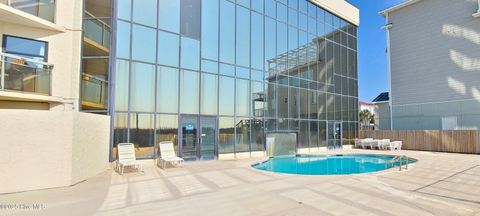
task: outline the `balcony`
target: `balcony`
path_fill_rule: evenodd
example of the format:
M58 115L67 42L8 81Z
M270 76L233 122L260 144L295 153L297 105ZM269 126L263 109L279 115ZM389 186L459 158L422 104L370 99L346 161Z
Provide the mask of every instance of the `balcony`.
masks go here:
M106 109L107 99L108 87L108 83L106 80L84 73L82 75L82 98L81 102L84 109L97 110L101 110Z
M55 0L0 0L0 3L7 5L11 7L22 11L38 17L44 19L53 23L54 22L55 14Z
M4 92L27 93L47 96L51 96L51 73L53 65L38 60L25 58L21 56L13 55L4 53L0 53L0 62L1 66L0 81L0 91Z

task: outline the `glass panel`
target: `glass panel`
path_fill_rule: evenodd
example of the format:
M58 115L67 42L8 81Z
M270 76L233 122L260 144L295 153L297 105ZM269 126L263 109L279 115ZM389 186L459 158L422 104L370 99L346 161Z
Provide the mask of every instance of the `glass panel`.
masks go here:
M180 97L181 103L180 105L181 113L194 114L198 114L199 110L199 73L192 71L182 70L180 88L181 86L181 95Z
M130 58L130 24L122 21L118 21L117 23L116 46L116 53L117 57L124 58Z
M225 75L231 76L235 76L235 67L231 65L225 64L220 64L220 74Z
M326 147L327 145L326 141L327 139L326 122L321 121L320 123L319 121L318 128L319 143L319 147Z
M129 88L129 69L130 63L127 61L121 60L117 60L116 64L115 85L115 110L118 111L128 111L128 100L129 96L128 92Z
M180 1L176 0L159 0L158 17L158 27L161 29L177 33L179 33L180 25Z
M117 14L118 18L128 20L130 20L131 14L131 0L117 0Z
M25 12L49 21L54 23L55 14L55 10L56 2L53 0L9 0L7 3L12 7Z
M108 73L109 63L108 59L104 58L98 59L82 59L82 79L81 83L82 105L82 109L85 110L89 109L92 110L99 110L106 109L107 105L108 97L107 99L108 91Z
M282 85L278 85L277 88L278 99L277 103L278 111L278 118L288 118L288 87Z
M284 24L277 22L277 55L280 55L286 52L287 52L287 28L286 24Z
M236 110L237 116L249 116L249 91L250 93L249 85L249 81L247 80L240 79L236 79L236 98L235 96L236 104Z
M234 118L228 117L220 117L219 120L219 153L233 153L234 151L235 138L234 129Z
M181 67L184 68L194 70L200 70L200 41L185 37L181 37Z
M23 58L6 58L5 63L5 67L4 71L5 75L4 79L5 89L10 90L26 92L33 92L48 95L50 94L50 79L51 67L31 62Z
M153 27L156 27L156 19L152 19L152 17L156 17L157 15L157 0L134 0L133 3L133 22L135 22Z
M201 114L210 115L217 115L217 94L218 90L217 85L217 75L206 74L202 74L201 95Z
M236 0L237 4L241 5L245 7L250 8L250 0ZM252 0L255 1L259 1L257 0Z
M236 67L236 77L239 78L249 79L250 77L250 70L247 68L240 67Z
M295 10L291 8L289 8L288 11L288 24L292 26L297 27L298 23L298 12Z
M216 123L216 119L214 118L200 118L201 132L200 140L201 146L201 158L204 159L214 159L216 155L215 153L216 135L216 128L217 130Z
M251 93L252 100L251 98L252 104L252 111L254 116L259 117L263 117L264 113L264 108L265 110L264 103L265 98L264 91L264 87L263 83L259 82L256 82L252 81L251 83L251 87L252 95Z
M276 18L276 7L275 3L276 4L275 0L265 0L265 15L269 16L273 18Z
M214 60L218 60L218 24L219 8L219 4L218 0L202 0L202 48L201 53L202 51L202 58L206 58Z
M157 115L156 126L156 142L158 143L164 141L171 141L173 142L176 155L179 156L178 141L178 116L174 115ZM159 151L158 149L154 151L157 152L157 157Z
M110 19L100 19L88 17L90 15L85 15L87 19L83 19L83 37L84 35L83 42L83 51L82 56L109 56L110 40L111 30L110 23Z
M263 120L261 119L252 119L250 124L251 130L251 151L261 151L265 150L264 143L264 127Z
M254 10L260 13L263 13L264 5L264 0L254 0L252 1L251 2L251 6L252 10Z
M7 53L15 54L42 61L46 62L47 56L46 56L48 45L47 47L47 42L30 39L17 37L13 36L4 35L3 41L4 43L4 51Z
M251 66L252 68L256 68L261 70L264 68L263 63L264 50L264 46L263 39L264 41L263 26L263 16L259 14L252 12L251 15Z
M308 148L309 146L309 121L301 120L303 121L299 121L299 147L302 148Z
M147 114L132 113L130 116L130 138L129 142L134 144L135 148L135 154L137 158L154 158L154 120L153 115Z
M285 23L287 22L287 7L284 5L278 2L277 3L277 20L278 20Z
M158 64L166 65L176 67L180 66L179 65L179 37L178 35L165 32L161 31L158 31Z
M155 66L153 65L134 62L132 63L131 86L131 111L146 112L154 112L155 92Z
M237 119L236 126L236 137L235 152L246 152L250 151L250 126L251 122L249 119L245 118L240 118L242 119Z
M235 93L234 95L235 87L235 83L233 78L226 77L222 76L220 76L219 87L219 104L221 104L221 106L219 106L219 114L222 115L228 115L232 116L234 115L234 111L235 99L234 101Z
M157 112L172 113L178 113L178 92L179 74L179 70L174 68L164 67L158 67L157 76Z
M235 13L235 4L231 3L226 0L221 0L220 5L220 61L234 64L235 58L235 17L231 15Z
M276 65L272 61L276 56L276 23L273 19L267 18L265 20L265 39L264 37L265 45L265 69L269 71L272 66L274 67Z
M126 113L115 113L114 118L114 126L113 145L112 156L114 159L118 159L117 154L117 145L120 143L127 143L128 141L128 114Z
M154 29L141 26L133 24L132 41L132 59L142 61L148 62L155 63L156 57L156 30Z
M198 128L197 117L182 117L181 123L182 131L182 157L187 159L190 158L196 158L197 156L197 150L198 140L197 133Z
M318 138L319 140L318 134L319 134L318 122L314 121L310 121L310 126L309 141L310 145L309 143L310 148L318 147Z
M180 8L181 16L180 21L181 35L184 36L200 40L200 31L201 33L200 27L201 19L200 12L201 6L200 8L201 1L197 0L181 0L180 2L181 10Z
M211 61L207 60L202 60L201 64L202 70L203 72L207 72L211 73L218 74L218 62Z
M85 0L85 14L89 14L95 17L112 17L111 14L112 4L111 0ZM120 5L126 3L122 3L125 1L120 0L118 4ZM120 16L120 12L119 10L119 14Z
M237 37L236 44L236 64L248 67L250 66L250 11L242 7L237 6L236 15L236 39Z

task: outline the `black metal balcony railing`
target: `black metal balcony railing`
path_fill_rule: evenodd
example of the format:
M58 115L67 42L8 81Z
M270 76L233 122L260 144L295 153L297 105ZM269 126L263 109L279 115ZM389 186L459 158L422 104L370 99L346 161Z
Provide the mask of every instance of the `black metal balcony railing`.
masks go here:
M0 75L0 90L7 91L13 91L34 93L47 95L51 95L51 73L53 65L38 60L25 58L20 56L3 53L0 53L0 62L1 66Z
M88 74L83 73L82 76L82 101L85 102L89 102L91 107L100 108L104 108L106 107L107 99L108 81Z
M54 23L55 17L55 10L56 0L0 0L0 3L5 4L16 9L20 10L33 15L49 21Z

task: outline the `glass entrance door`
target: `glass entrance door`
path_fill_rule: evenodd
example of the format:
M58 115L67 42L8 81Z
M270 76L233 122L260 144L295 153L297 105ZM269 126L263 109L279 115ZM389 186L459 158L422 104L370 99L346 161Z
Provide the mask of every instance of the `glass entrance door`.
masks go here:
M342 149L342 123L340 122L328 122L328 148L329 150Z
M181 131L182 135L181 156L186 160L192 159L196 160L197 156L198 140L198 118L196 117L183 116L181 119Z
M216 124L216 118L208 117L200 117L201 132L200 139L200 156L199 154L200 159L204 160L215 159L216 157L216 143L217 138L216 133L217 128Z
M181 150L181 155L184 159L189 160L195 160L199 159L204 160L215 159L217 155L217 122L216 118L212 117L196 116L182 116L181 121L181 133L182 141Z

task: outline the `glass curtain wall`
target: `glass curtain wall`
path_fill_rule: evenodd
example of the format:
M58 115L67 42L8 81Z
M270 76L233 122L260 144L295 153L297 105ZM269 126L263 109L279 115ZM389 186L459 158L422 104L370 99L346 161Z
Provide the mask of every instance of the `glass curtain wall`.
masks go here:
M111 0L85 0L84 3L82 53L81 93L81 107L83 111L105 113L107 112L108 98L110 55L111 27L111 18L112 4Z
M182 116L214 116L218 122L218 154L264 150L264 133L270 131L294 131L299 133L302 148L325 147L327 142L327 121L342 122L344 139L346 143L357 134L357 27L341 19L306 0L116 0L115 37L115 83L111 108L114 114L114 146L121 142L133 142L137 147L137 156L150 157L156 154L153 148L158 141L171 140L178 147L179 122Z

